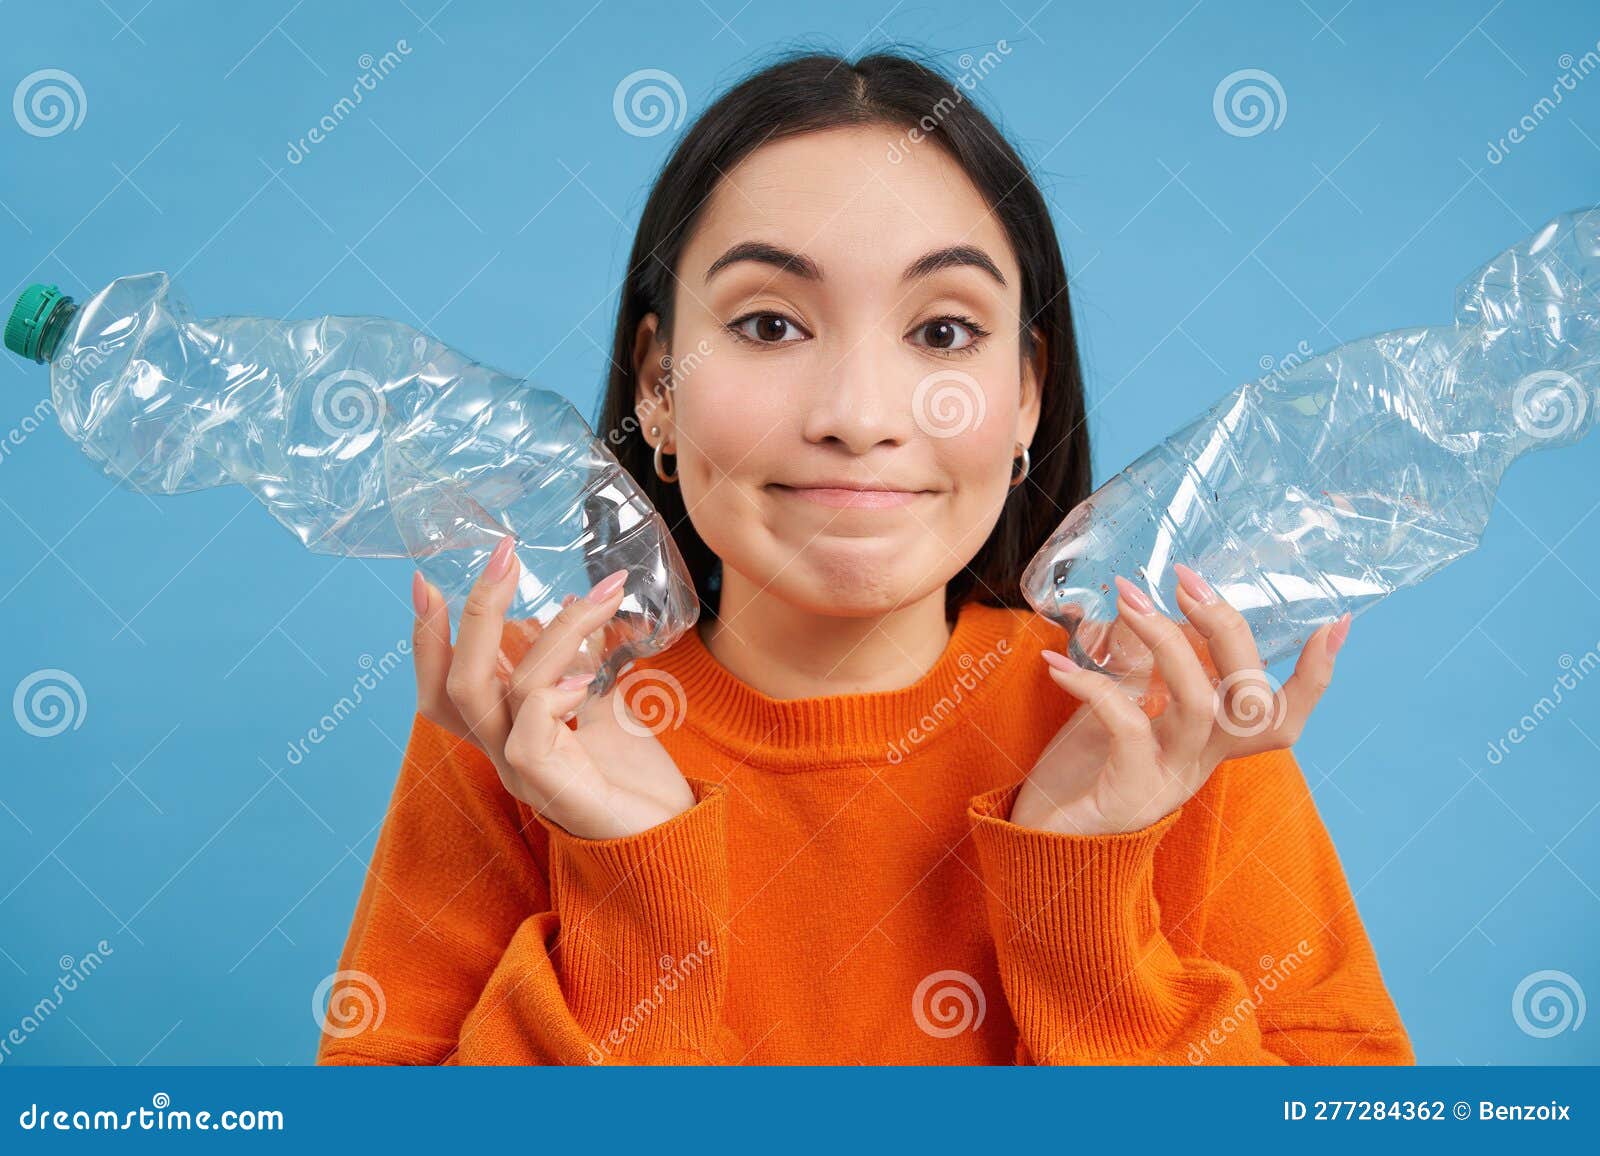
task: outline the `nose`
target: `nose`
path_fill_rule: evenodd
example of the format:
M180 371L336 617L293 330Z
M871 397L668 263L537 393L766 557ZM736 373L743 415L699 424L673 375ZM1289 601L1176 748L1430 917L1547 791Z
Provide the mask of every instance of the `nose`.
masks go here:
M816 444L834 440L855 454L864 455L881 443L904 444L908 439L912 420L909 387L901 380L905 371L898 364L898 339L892 343L876 333L851 336L849 345L823 369L810 397L804 423L805 439Z

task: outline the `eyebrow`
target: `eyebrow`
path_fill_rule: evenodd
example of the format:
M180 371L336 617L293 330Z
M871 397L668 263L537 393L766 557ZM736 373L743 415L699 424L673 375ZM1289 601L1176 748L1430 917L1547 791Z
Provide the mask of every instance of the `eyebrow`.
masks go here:
M822 271L815 262L801 254L767 242L745 241L733 245L708 267L703 279L707 283L723 269L740 262L751 262L770 266L783 273L789 273L807 280L818 281L822 279ZM902 275L902 281L917 280L945 268L972 267L988 274L1003 288L1008 284L995 262L979 247L964 244L949 246L930 251L910 264Z

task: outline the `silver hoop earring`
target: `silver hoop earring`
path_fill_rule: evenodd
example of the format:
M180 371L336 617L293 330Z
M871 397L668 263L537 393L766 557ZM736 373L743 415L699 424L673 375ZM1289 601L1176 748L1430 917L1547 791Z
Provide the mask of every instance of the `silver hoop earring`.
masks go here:
M663 465L663 448L664 442L659 442L654 446L653 459L654 468L659 480L669 484L674 483L679 479L676 470L668 476ZM652 427L652 433L656 432L656 427Z
M1014 464L1013 473L1010 483L1011 488L1018 486L1026 476L1030 468L1030 456L1028 447L1021 443L1017 443L1020 455L1014 455L1013 460ZM1015 464L1019 456L1021 463L1020 472L1015 468Z

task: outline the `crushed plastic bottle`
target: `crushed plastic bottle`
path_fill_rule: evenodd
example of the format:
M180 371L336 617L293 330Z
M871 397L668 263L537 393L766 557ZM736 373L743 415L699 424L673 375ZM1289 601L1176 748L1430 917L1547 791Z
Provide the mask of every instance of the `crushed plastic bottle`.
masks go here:
M1219 675L1202 638L1177 610L1174 561L1193 567L1250 623L1265 667L1299 652L1312 631L1350 611L1354 618L1397 589L1414 585L1478 547L1505 469L1530 450L1574 444L1593 428L1600 405L1600 207L1564 213L1478 269L1457 287L1453 325L1396 330L1356 340L1236 389L1107 482L1068 514L1026 569L1022 589L1031 607L1070 631L1072 659L1157 699L1165 693L1149 651L1116 616L1115 575L1122 574L1150 595L1158 610L1180 623L1215 684Z
M289 321L241 316L197 319L166 273L122 276L78 306L53 286L32 285L22 294L5 329L6 346L50 367L52 400L62 429L107 474L131 490L165 495L231 484L243 485L312 552L375 558L410 557L447 599L453 623L495 543L513 534L522 571L502 636L500 674L505 678L568 592L581 596L604 575L627 568L627 595L608 625L585 640L568 674L595 674L588 695L606 694L628 662L664 649L694 624L700 609L690 576L667 528L636 483L565 398L469 359L413 327L378 317L331 316Z

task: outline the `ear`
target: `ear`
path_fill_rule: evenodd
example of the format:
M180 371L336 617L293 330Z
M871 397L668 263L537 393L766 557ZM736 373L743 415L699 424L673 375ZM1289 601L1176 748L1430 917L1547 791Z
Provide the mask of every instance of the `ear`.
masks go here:
M1042 404L1042 389L1048 365L1048 349L1042 334L1036 326L1029 331L1033 337L1033 350L1031 356L1025 354L1022 359L1021 372L1021 395L1017 422L1016 439L1026 445L1030 445L1039 423Z
M660 426L663 441L670 432L671 407L670 372L665 366L667 347L659 331L659 317L653 312L642 317L636 329L632 360L635 383L634 411L645 431L652 426Z

